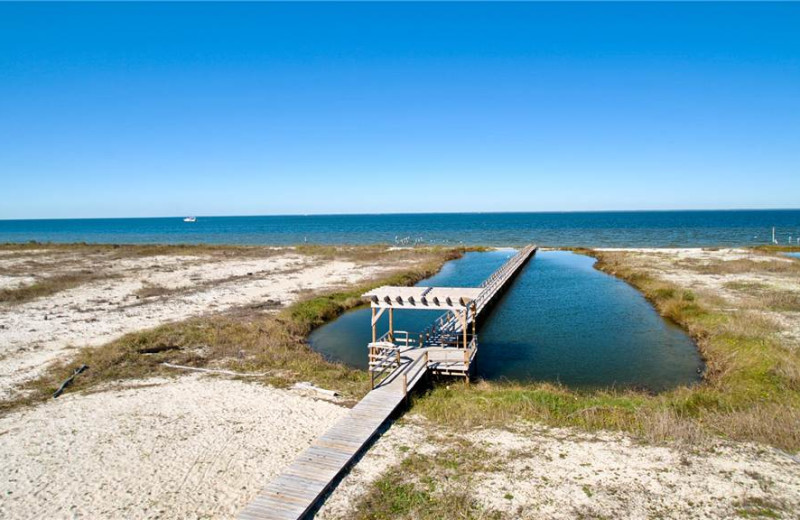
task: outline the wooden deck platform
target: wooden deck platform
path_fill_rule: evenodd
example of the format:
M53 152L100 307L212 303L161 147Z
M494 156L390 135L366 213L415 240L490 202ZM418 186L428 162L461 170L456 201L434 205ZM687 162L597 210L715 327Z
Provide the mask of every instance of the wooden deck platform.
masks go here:
M415 345L408 341L394 350L386 365L381 365L382 378L377 386L362 399L353 409L292 462L284 472L273 480L238 515L239 520L296 520L304 517L316 507L320 500L377 432L381 426L406 398L409 392L430 372L448 375L469 375L477 350L476 338L471 339L472 348L463 349L435 343L435 332L428 342L421 341ZM446 315L436 321L444 333L460 335L498 295L538 249L531 245L522 250L481 285L481 290L474 302L475 313L468 319L465 311L463 321Z

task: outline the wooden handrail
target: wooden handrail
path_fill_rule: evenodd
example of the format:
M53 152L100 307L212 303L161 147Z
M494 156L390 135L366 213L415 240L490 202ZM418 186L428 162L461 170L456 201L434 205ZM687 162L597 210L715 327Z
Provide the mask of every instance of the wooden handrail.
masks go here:
M408 389L407 387L409 379L413 381L423 370L427 369L429 358L428 352L425 352L424 355L417 358L410 363L405 369L403 375L403 389L404 395L408 395ZM414 371L410 378L409 378L409 374L411 374L415 366L423 360L425 361L421 366Z

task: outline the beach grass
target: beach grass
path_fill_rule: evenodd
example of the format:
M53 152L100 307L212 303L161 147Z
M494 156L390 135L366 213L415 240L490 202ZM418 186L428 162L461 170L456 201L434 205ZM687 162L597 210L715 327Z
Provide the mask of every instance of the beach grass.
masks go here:
M355 504L354 517L358 520L388 520L398 518L410 518L430 520L445 518L474 519L498 519L503 516L498 512L486 507L477 500L473 491L473 475L501 471L504 467L503 462L497 455L490 453L477 445L461 439L448 439L451 447L434 454L409 453L399 464L391 467L377 478ZM435 444L441 441L432 439Z
M765 252L769 253L792 252L800 252L800 245L792 246L786 245L764 245L762 246L757 246L752 248L753 250Z
M363 305L361 294L380 285L410 285L436 273L445 262L460 257L465 249L436 248L416 248L401 252L401 256L414 260L401 270L342 290L311 294L275 313L245 312L222 313L163 325L152 329L127 334L105 345L80 348L71 360L51 366L43 376L26 384L20 397L14 400L0 402L0 411L7 411L49 398L58 386L80 365L85 364L91 368L77 377L70 391L85 391L99 389L110 383L156 376L174 376L177 372L163 363L200 368L233 370L248 379L283 387L297 381L309 381L318 386L335 390L351 401L360 398L369 390L369 376L365 371L352 369L341 364L328 361L308 347L305 339L313 329L346 311ZM351 255L362 256L370 251L358 251ZM370 246L370 250L386 249Z
M45 278L42 278L32 283L22 285L18 287L0 289L0 303L10 304L12 305L26 303L44 297L50 296L59 292L74 288L84 284L110 278L112 275L106 274L100 275L88 270L78 270L80 271L68 272Z
M26 253L34 251L76 253L112 253L119 257L156 256L163 255L190 254L194 255L218 253L227 256L250 255L264 256L286 248L278 247L238 245L222 245L197 243L175 244L120 244L76 242L67 243L30 241L22 243L6 243L0 244L0 251Z
M207 260L238 258L264 258L285 252L285 249L254 246L228 246L179 244L173 245L159 244L126 245L108 244L27 242L0 244L0 250L4 253L1 260L12 260L18 257L25 261L3 267L4 274L31 277L34 281L15 287L0 289L0 303L13 304L22 304L42 298L86 284L116 277L112 272L99 274L91 270L74 268L79 262L75 258L91 255L98 255L111 261L155 256L174 255L203 257ZM148 297L156 295L154 290L145 288L139 296ZM38 274L47 271L58 271L56 275L44 277ZM166 295L169 291L161 291L161 295Z

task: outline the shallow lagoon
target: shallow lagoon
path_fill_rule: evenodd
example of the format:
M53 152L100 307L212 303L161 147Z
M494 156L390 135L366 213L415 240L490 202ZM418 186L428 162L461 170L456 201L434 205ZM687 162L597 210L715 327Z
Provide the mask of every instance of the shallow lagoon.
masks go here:
M698 381L702 363L694 343L679 327L660 317L640 293L622 281L594 269L595 259L564 251L545 251L537 254L498 302L479 329L479 354L476 375L491 380L540 381L560 382L573 387L638 386L658 391ZM369 308L348 313L316 331L310 337L310 345L328 358L366 369L366 345L371 340ZM513 254L511 250L482 253L468 253L462 258L448 263L437 275L423 281L419 285L456 286L476 286ZM423 330L440 312L395 312L395 329L415 332ZM388 318L383 317L378 330L386 331Z

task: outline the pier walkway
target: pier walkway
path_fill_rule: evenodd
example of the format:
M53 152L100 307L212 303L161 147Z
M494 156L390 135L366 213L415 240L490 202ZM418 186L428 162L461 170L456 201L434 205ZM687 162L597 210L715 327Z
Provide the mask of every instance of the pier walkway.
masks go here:
M537 246L529 245L521 250L477 288L382 287L363 295L372 301L373 340L368 347L373 388L354 408L293 461L291 465L272 481L238 515L239 520L294 520L302 518L314 509L327 491L416 385L429 373L469 378L478 348L476 323L481 313L490 306L537 250ZM417 334L392 330L394 309L414 310L446 310L427 330ZM376 323L385 310L389 313L389 331L380 338L376 337Z

